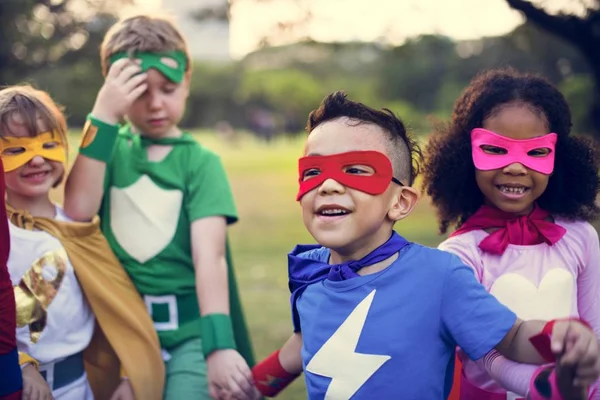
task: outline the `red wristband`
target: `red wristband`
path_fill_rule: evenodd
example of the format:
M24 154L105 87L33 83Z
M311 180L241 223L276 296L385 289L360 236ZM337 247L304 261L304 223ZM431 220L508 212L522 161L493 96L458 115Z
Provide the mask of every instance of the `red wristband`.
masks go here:
M590 325L584 320L580 318L564 318L552 320L546 323L542 330L542 332L536 335L532 336L529 340L534 347L547 362L555 362L556 358L554 354L551 349L551 337L555 323L561 321L576 321L582 323L590 329L592 329Z
M286 371L282 366L279 360L279 354L280 350L277 350L264 360L255 366L252 370L255 385L262 395L269 397L274 397L294 380L300 374L293 374Z

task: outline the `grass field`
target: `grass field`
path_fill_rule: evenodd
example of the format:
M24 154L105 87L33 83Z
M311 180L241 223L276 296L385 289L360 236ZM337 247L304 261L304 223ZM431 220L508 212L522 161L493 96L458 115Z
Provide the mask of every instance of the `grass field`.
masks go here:
M303 137L293 139L281 138L267 145L249 137L242 137L235 146L224 142L214 135L204 133L196 135L200 143L220 154L230 179L240 218L239 222L230 227L230 235L238 283L257 359L262 359L283 344L292 331L287 282L287 253L298 243L310 243L314 242L303 226L299 207L295 200L297 185L296 162L302 151ZM410 240L433 246L437 245L442 238L436 234L435 216L426 199L422 199L409 219L397 224L396 229ZM306 399L303 379L299 379L277 398L292 400ZM78 143L77 134L71 137L73 145ZM57 192L56 200L61 199Z
M303 136L296 139L281 139L269 145L262 144L250 137L244 138L236 148L219 141L215 136L199 135L199 141L220 154L230 178L241 221L231 227L231 239L238 280L257 359L267 356L288 338L292 330L287 283L287 253L298 243L313 243L314 241L306 231L301 219L300 208L294 199L297 188L297 159L302 152ZM409 239L435 247L441 239L436 233L435 218L427 200L423 199L412 216L407 220L397 225L397 230ZM278 397L293 400L306 399L305 388L301 378Z

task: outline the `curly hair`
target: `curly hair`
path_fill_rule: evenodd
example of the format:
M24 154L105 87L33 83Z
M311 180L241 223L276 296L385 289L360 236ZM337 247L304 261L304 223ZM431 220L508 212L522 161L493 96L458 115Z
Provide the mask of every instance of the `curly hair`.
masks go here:
M599 165L591 141L581 137L569 137L572 125L570 110L564 97L552 84L540 76L520 73L511 68L490 70L477 75L456 101L450 123L436 128L425 149L426 160L423 169L424 183L423 187L437 210L440 232L445 233L451 225L460 226L483 204L484 199L475 179L475 169L472 159L470 133L473 128L482 127L484 120L493 116L505 105L512 103L520 103L530 107L544 118L550 131L558 134L555 157L555 166L546 189L537 201L540 206L554 215L569 219L592 220L599 216L600 210L595 202L599 187L598 171Z
M325 97L318 108L309 113L306 129L309 134L318 126L326 122L342 117L348 117L352 123L357 125L367 123L379 126L386 134L388 152L393 166L394 174L405 184L412 185L416 177L419 173L420 165L423 159L422 152L418 144L407 131L402 121L390 110L386 108L379 110L374 109L361 103L348 100L344 91L337 91Z

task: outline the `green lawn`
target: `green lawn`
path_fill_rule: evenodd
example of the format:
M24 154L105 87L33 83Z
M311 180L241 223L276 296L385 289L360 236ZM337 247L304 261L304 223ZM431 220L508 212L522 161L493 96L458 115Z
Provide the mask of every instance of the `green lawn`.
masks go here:
M257 359L262 359L283 344L292 332L287 281L286 254L298 243L313 243L312 239L303 226L299 207L295 200L297 187L296 162L302 152L303 136L295 139L281 138L268 145L261 143L250 137L243 137L234 145L222 141L215 135L201 133L196 136L202 144L220 154L230 179L240 218L239 222L231 227L230 234L237 277ZM397 230L409 239L431 246L437 245L443 239L436 234L435 216L426 199L422 199L409 219L397 224ZM278 398L298 400L306 398L303 379L299 379ZM72 152L78 143L78 132L72 136Z

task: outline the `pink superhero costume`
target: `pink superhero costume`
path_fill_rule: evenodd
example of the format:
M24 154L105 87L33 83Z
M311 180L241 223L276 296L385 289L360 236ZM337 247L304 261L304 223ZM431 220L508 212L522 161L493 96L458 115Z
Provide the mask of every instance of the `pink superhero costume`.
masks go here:
M478 245L488 234L482 230L475 230L452 237L440 244L439 248L454 253L473 268L477 278L487 290L524 320L533 319L548 320L565 317L581 317L591 325L596 335L600 340L600 246L597 233L588 222L569 221L558 218L554 222L566 229L566 234L552 246L545 243L525 246L509 244L503 254L499 255L483 252ZM537 366L515 363L494 352L477 361L472 361L459 352L463 365L464 378L477 387L492 392L507 393L505 398L509 400L526 396L529 388L529 382ZM600 391L596 391L593 398L600 400Z

